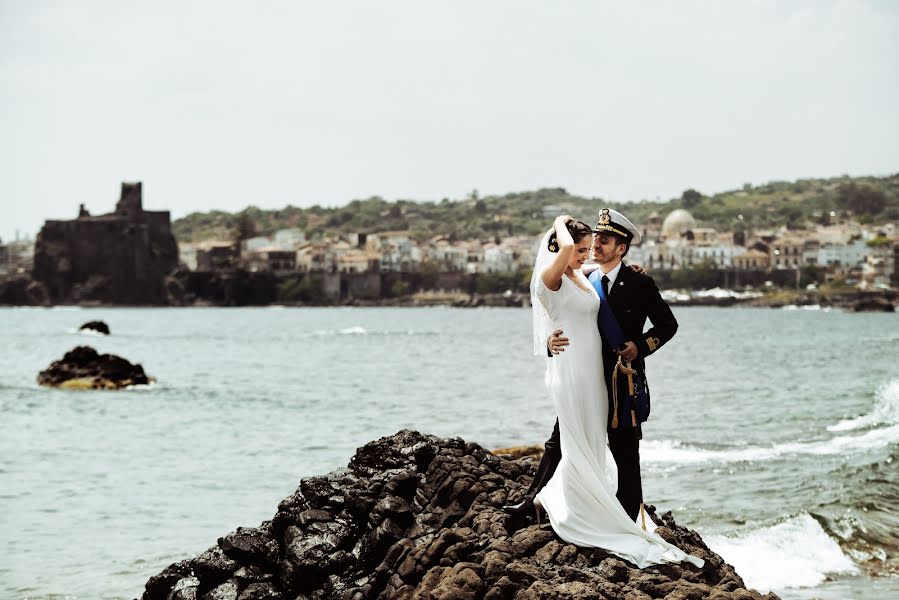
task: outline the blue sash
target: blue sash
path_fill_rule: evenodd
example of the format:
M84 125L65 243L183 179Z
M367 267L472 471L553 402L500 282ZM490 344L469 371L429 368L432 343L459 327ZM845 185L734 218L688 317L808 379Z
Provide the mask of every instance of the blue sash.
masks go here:
M617 377L620 364L613 370L612 384L615 389L610 391L614 402L610 401L609 423L612 429L624 429L637 428L639 424L647 420L650 412L650 396L645 374L639 371L630 371L631 375ZM602 282L602 272L598 270L589 276L589 280L599 295L601 302L598 317L599 328L607 343L614 348L620 348L626 341L623 331L609 304ZM618 398L623 399L619 404Z
M623 331L609 305L607 297L602 281L603 274L598 268L588 278L600 297L601 302L598 317L598 323L600 330L612 348L618 348L625 343L625 339Z

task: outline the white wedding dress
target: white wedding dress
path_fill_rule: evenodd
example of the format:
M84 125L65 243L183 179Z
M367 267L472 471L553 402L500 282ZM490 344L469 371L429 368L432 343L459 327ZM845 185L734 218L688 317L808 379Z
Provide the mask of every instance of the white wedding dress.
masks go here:
M537 496L558 536L565 541L579 546L602 548L627 560L641 568L654 564L687 561L701 567L703 561L666 542L654 533L645 531L629 518L616 497L617 473L607 442L608 396L603 371L601 341L596 319L601 299L581 271L574 272L583 289L564 274L559 291L548 290L540 277L536 276L536 294L553 328L562 329L571 342L563 352L547 359L545 381L557 412L560 432L561 460L553 476Z

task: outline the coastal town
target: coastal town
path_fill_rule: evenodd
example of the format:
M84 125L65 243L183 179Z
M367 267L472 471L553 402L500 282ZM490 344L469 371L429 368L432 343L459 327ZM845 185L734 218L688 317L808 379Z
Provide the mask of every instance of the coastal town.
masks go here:
M886 287L890 285L899 251L899 238L895 224L872 228L850 221L799 232L785 229L756 232L751 239L737 243L734 234L700 226L687 210L675 209L663 217L655 213L642 232L644 243L630 248L628 261L659 270L689 269L701 265L728 271L758 272L794 270L809 266L825 268L831 278L843 276L863 287ZM407 231L367 233L309 241L302 230L293 228L276 231L272 236L256 236L236 243L218 240L179 244L179 255L188 269L213 271L242 266L252 271L365 273L378 271L414 272L433 267L440 272L473 274L514 272L531 269L538 241L532 236L508 236L495 241L467 240L452 241L446 236L438 235L424 243L416 242ZM547 207L546 215L549 219L565 210L560 207Z
M290 227L275 230L266 235L254 235L252 224L227 238L180 241L173 236L169 211L144 211L141 183L124 183L114 212L95 216L82 204L74 219L47 221L36 239L24 237L0 243L0 301L7 303L76 303L181 304L188 303L261 304L281 301L307 303L351 303L417 296L420 301L502 293L511 305L522 303L518 293L526 290L539 235L496 235L489 239L460 239L440 233L424 240L407 230L369 231L335 234ZM896 223L866 224L850 215L827 214L814 225L730 231L704 226L684 207L654 212L641 224L643 243L631 247L626 260L648 268L664 290L714 288L728 298L738 298L749 289L772 287L811 290L825 283L858 290L891 290L896 284L896 267L899 262L899 231ZM548 221L577 207L545 204L539 216Z

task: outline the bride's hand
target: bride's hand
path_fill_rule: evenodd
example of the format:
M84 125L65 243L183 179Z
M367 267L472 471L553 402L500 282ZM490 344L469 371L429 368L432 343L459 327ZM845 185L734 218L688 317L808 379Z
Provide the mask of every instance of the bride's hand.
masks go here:
M641 274L646 275L649 273L648 272L645 268L638 264L630 264L629 266L631 270L635 272Z
M569 338L564 337L563 330L557 328L547 340L547 348L551 354L556 355L564 351L565 347L569 345Z

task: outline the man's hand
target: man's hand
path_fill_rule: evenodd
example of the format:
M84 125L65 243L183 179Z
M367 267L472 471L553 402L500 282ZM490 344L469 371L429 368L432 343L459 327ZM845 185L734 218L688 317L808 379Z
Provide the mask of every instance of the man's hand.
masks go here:
M626 362L631 362L637 358L638 354L638 350L634 342L629 341L625 344L625 348L617 352L622 358Z
M564 347L568 346L569 342L568 338L563 336L563 331L560 329L556 329L547 340L547 348L551 354L556 355L564 351Z
M644 275L648 274L648 272L645 268L638 264L631 264L629 265L630 269L639 274L643 274Z

